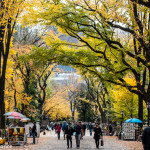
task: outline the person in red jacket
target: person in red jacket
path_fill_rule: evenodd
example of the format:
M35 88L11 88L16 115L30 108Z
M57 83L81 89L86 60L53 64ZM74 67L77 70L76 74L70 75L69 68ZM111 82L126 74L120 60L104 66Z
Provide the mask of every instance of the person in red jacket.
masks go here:
M60 137L61 127L59 122L58 125L56 127L56 131L58 135L58 140L60 140Z

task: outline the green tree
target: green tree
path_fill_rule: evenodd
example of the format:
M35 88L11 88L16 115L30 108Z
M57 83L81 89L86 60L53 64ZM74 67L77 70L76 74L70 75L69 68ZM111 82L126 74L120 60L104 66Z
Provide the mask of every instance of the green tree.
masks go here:
M111 0L100 2L102 1L92 1L84 0L79 2L78 0L74 1L67 0L66 3L60 2L56 4L51 1L47 1L44 6L43 2L44 9L39 12L40 21L46 22L46 25L55 25L60 33L56 37L52 32L50 35L51 39L47 37L47 42L52 47L62 52L63 56L61 62L66 61L64 62L72 64L81 69L85 69L92 73L96 76L101 80L118 85L125 87L131 92L137 94L139 97L139 118L142 119L143 100L146 102L150 101L150 94L149 71L150 73L149 60L149 19L148 14L149 16L148 8L143 6L138 5L130 1L111 1ZM61 32L79 40L78 44L72 44L59 38ZM136 80L136 85L134 86L131 85L124 80L125 75L130 73L133 75ZM51 5L46 5L49 3ZM102 69L100 72L100 67Z

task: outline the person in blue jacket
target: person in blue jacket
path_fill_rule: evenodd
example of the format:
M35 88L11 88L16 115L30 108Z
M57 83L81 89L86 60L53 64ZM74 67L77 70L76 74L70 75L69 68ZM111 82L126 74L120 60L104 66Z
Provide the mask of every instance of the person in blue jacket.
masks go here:
M65 139L65 132L68 126L68 125L65 120L62 126L62 128L64 136L64 141Z

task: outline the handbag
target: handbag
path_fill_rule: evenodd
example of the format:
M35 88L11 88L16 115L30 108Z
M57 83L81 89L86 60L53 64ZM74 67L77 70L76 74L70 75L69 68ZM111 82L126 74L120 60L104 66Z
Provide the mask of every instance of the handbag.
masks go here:
M104 142L102 138L101 141L101 146L104 146Z

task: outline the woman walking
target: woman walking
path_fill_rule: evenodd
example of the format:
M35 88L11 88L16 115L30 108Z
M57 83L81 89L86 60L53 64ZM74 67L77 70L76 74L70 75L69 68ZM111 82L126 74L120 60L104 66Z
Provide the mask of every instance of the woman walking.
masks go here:
M94 139L95 137L96 148L100 149L99 148L99 144L100 136L102 136L102 131L98 123L96 123L96 127L94 129Z
M56 127L56 131L58 135L58 140L60 140L60 137L61 127L59 122L58 125Z

